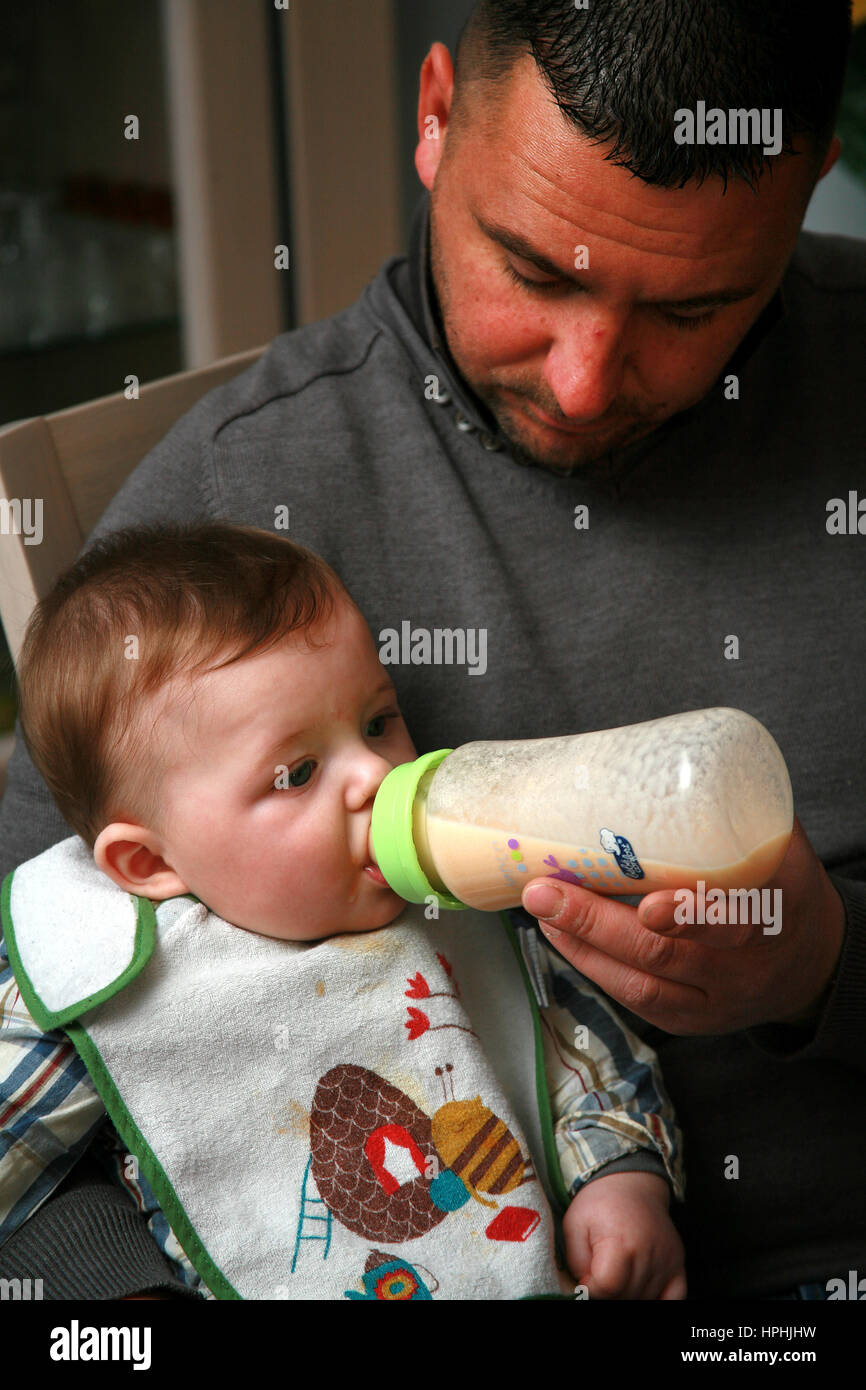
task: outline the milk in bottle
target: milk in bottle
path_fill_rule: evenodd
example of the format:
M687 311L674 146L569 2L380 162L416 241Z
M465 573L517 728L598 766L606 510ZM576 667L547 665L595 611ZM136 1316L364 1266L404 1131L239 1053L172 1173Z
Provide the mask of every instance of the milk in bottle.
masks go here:
M497 910L519 904L523 887L532 877L547 876L613 895L641 895L665 888L693 887L702 879L706 888L756 888L771 878L785 854L793 824L792 790L784 759L768 730L748 713L730 708L711 708L597 732L533 740L480 741L437 752L391 770L377 793L371 828L372 853L393 890L410 901L424 901L432 892L444 906Z

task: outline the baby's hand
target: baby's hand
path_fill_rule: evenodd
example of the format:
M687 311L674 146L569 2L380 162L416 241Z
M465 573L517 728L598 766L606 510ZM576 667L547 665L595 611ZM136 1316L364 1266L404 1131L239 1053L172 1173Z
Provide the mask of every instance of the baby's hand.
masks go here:
M666 1300L685 1299L684 1247L668 1212L669 1189L665 1180L656 1174L644 1172L621 1172L598 1178L580 1190L570 1204L563 1221L568 1268L576 1280L587 1287L590 1298Z

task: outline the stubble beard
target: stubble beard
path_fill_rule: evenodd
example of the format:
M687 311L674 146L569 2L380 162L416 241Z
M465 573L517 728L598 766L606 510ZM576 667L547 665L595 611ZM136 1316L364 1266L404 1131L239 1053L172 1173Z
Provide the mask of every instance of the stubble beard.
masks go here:
M590 438L565 441L560 448L541 452L534 443L528 427L523 428L522 423L510 406L502 402L499 387L471 383L475 392L485 403L495 418L501 432L514 456L520 463L545 469L558 474L570 474L578 470L606 474L616 470L616 453L654 430L657 422L634 418L618 428L611 428L596 441ZM534 404L532 397L527 395L530 404Z

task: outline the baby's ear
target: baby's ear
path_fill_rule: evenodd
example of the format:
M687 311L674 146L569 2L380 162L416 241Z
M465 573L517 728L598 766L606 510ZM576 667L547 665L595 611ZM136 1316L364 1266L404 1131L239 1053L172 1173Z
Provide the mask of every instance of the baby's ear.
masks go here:
M159 901L188 893L188 887L162 856L160 843L155 835L145 827L130 823L112 823L101 831L95 842L93 852L96 866L123 890L135 895Z

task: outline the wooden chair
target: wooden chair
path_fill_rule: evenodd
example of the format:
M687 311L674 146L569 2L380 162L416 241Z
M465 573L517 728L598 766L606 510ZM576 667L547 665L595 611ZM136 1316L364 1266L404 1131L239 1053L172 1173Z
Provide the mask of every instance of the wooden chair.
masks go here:
M120 392L48 415L16 421L0 428L0 614L13 660L17 663L27 621L36 601L46 593L57 576L74 559L111 498L140 461L180 417L210 390L239 374L262 354L264 346L219 360L206 367L172 376L141 386L139 400L130 401ZM42 499L42 544L28 544L23 530L16 535L16 506L26 500Z

